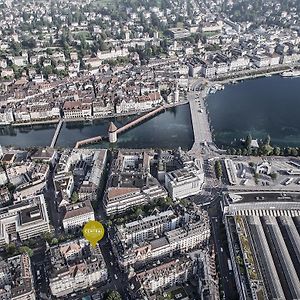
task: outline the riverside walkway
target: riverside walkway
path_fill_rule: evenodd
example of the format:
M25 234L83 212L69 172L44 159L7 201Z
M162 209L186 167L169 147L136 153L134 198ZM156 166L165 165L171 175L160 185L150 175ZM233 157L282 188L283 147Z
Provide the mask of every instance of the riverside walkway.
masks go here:
M57 141L60 131L62 127L63 121L63 119L60 119L59 123L58 123L53 137L51 142L50 146L52 149L55 145Z

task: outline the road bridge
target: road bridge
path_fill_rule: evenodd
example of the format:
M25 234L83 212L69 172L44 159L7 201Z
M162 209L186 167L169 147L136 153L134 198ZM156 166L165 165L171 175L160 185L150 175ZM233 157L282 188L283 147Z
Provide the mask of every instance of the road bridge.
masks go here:
M206 108L204 99L208 91L208 87L198 93L194 92L188 92L187 96L189 101L191 116L194 135L194 143L192 147L191 151L195 151L199 150L204 147L208 147L213 144L213 141Z

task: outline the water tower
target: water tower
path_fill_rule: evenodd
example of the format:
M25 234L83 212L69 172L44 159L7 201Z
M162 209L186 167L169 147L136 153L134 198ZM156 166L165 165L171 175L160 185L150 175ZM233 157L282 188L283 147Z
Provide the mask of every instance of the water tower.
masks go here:
M117 128L113 122L110 122L110 125L108 131L109 142L112 143L118 142L117 141Z

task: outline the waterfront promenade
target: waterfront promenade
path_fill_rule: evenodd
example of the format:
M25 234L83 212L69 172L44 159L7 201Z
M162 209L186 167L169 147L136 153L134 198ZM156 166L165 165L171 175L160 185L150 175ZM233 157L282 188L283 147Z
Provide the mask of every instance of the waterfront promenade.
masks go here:
M271 66L254 69L252 69L237 71L226 76L219 76L219 77L212 80L212 82L216 83L223 84L229 83L234 81L238 81L250 79L253 79L261 77L274 75L284 73L282 72L293 70L293 68L297 68L300 66L298 63L290 64Z

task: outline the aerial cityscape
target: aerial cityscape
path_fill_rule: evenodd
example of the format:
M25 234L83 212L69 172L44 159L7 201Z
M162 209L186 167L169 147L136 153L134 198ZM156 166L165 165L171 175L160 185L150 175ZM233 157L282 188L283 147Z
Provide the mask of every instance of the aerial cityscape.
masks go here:
M0 300L7 300L256 300L281 300L300 299L300 71L300 0L159 0L0 0Z

